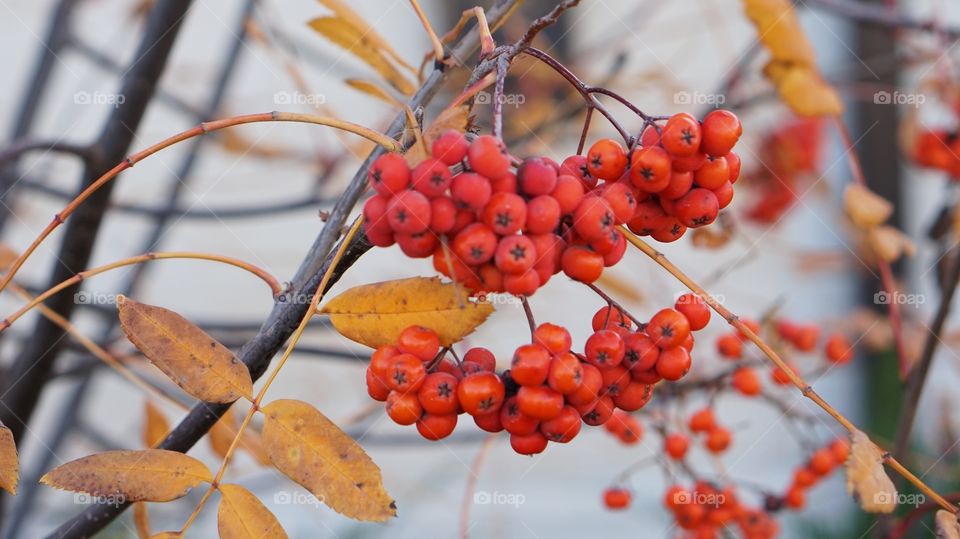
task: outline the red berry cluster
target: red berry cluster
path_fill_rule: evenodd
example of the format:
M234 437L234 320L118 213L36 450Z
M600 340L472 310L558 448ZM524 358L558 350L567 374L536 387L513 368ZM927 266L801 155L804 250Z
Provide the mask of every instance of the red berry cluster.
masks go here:
M806 491L846 462L850 452L850 444L846 439L838 438L814 452L806 463L795 470L792 483L780 500L782 506L795 510L801 510L806 504Z
M387 247L396 243L407 256L418 258L432 257L435 269L479 292L508 292L515 295L531 295L559 271L578 281L594 282L605 268L618 263L626 250L626 241L617 226L629 223L632 231L664 241L675 241L688 228L710 224L733 197L732 185L739 175L740 161L731 151L743 130L735 114L714 110L701 123L687 113L674 116L663 127L649 126L642 137L644 143L630 152L614 140L602 139L591 146L587 156L572 155L559 164L546 157L530 157L521 161L511 158L500 139L485 134L470 142L461 132L446 131L432 143L430 156L411 169L400 154L384 154L370 166L369 181L376 193L364 206L366 236L373 245Z
M636 210L628 222L629 229L639 235L649 235L660 242L672 242L683 236L687 229L705 226L713 222L721 209L729 205L733 197L733 184L739 179L741 164L738 155L731 151L742 133L740 121L732 112L717 109L706 115L702 123L686 112L672 116L661 129L649 126L641 135L641 145L629 155L629 170L623 171L640 193ZM602 141L592 146L588 155L588 165L596 167L612 161L617 152Z
M937 169L945 172L954 179L960 179L960 158L958 154L960 150L960 139L957 132L943 129L923 130L915 139L911 156L916 163L924 167Z

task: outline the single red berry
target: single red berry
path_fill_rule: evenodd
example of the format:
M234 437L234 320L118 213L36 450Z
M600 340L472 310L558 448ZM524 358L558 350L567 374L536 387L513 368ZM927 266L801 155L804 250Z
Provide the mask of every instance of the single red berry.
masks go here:
M629 507L631 500L631 495L628 490L621 488L610 488L604 491L604 504L608 509L615 510L621 510Z
M587 164L587 156L574 155L567 158L561 164L558 174L559 176L568 175L572 176L579 180L586 191L596 186L598 179L591 173Z
M709 157L705 163L698 169L694 173L694 181L699 186L708 189L715 189L719 187L730 180L730 174L728 164L724 157Z
M678 346L685 340L690 331L690 324L686 317L677 310L670 308L666 308L657 312L650 320L646 328L646 332L660 348L670 348Z
M771 374L771 378L774 383L778 385L787 385L793 382L788 372L789 371L796 374L796 369L791 363L786 363L787 369L786 371L778 366L773 367Z
M684 435L680 433L672 433L667 435L664 441L664 452L670 457L676 460L680 460L684 459L689 448L689 439Z
M691 331L698 331L706 327L710 319L710 309L704 301L698 295L691 293L687 293L680 296L675 303L675 309L687 318Z
M761 385L760 380L755 371L750 368L743 367L736 370L731 377L731 382L732 386L745 396L757 396L761 391Z
M437 236L427 229L426 231L413 234L395 233L395 239L397 244L405 255L412 258L426 258L431 256L440 245Z
M386 400L386 410L389 417L395 422L400 425L410 425L415 423L422 416L423 410L415 393L403 393L395 391L391 391Z
M797 486L794 486L789 489L784 496L784 504L788 507L792 509L798 510L803 508L805 504L805 494L803 489Z
M541 195L546 195L552 192L556 186L557 180L557 169L547 163L543 159L536 157L530 157L523 161L517 170L517 178L519 190L522 194L531 197L535 197Z
M626 252L627 242L622 233L619 229L614 229L612 236L615 238L615 242L612 248L602 255L603 257L605 267L611 267L615 265L622 259Z
M431 329L421 326L410 326L403 330L400 334L397 340L397 347L401 352L414 355L422 361L427 362L432 361L438 354L440 347L439 337L436 332Z
M742 166L741 160L738 154L734 152L730 152L724 156L727 161L730 174L730 182L735 183L739 179Z
M457 211L455 203L449 197L443 196L439 196L430 200L431 208L429 230L436 234L446 234L452 231L456 227Z
M603 256L588 248L577 246L571 246L564 250L561 261L561 267L564 273L572 279L583 282L591 283L597 280L602 273L604 266Z
M601 388L601 394L609 396L613 398L617 396L628 386L631 381L631 377L629 371L624 367L620 365L610 367L600 368L603 384Z
M457 393L458 379L451 374L444 372L434 372L427 375L417 394L420 404L426 412L437 415L456 414L460 408Z
M515 174L511 172L508 172L501 177L494 179L490 179L493 194L494 193L504 192L517 194L517 179Z
M370 371L379 379L385 383L386 379L390 376L390 371L393 365L393 358L401 353L394 345L388 345L377 348L371 356L369 367Z
M475 211L479 211L487 204L491 197L492 193L492 188L489 180L481 175L466 172L456 175L452 180L450 190L452 199L456 202L459 207Z
M636 211L631 219L627 224L628 228L634 233L641 236L647 236L662 228L666 215L659 203L651 201L646 201L638 204Z
M716 421L713 409L708 407L699 410L691 415L688 422L688 426L691 431L696 433L709 431L716 427Z
M395 242L395 235L387 219L381 219L377 221L364 221L364 232L368 240L372 245L383 248L392 246Z
M817 482L818 478L813 472L806 468L798 468L795 472L793 481L794 485L803 488L812 486Z
M527 218L527 203L518 194L503 192L493 194L489 202L482 210L481 221L488 226L496 233L500 235L511 235L521 230Z
M623 337L625 350L623 362L624 366L634 371L646 371L654 367L659 356L660 350L654 342L645 332L632 332Z
M568 175L562 175L558 177L555 189L549 194L557 201L560 208L561 215L567 215L572 213L579 204L584 195L584 187L582 182L574 176Z
M616 141L611 139L601 139L594 143L587 152L587 166L590 174L598 178L609 181L617 180L622 175L626 168L627 164L627 158L626 153L622 145Z
M481 347L475 347L470 349L469 349L463 357L464 362L473 362L481 366L483 370L492 372L496 370L496 359L493 353L488 349Z
M500 420L500 411L496 411L491 413L473 416L475 424L482 430L492 433L497 433L504 430Z
M558 355L564 354L570 351L572 340L570 333L564 327L550 323L542 323L535 329L533 337L534 342L546 348L551 354Z
M825 345L825 356L831 362L841 364L849 362L853 357L853 351L852 347L847 339L843 334L835 333L828 338Z
M548 444L548 439L538 431L529 435L523 436L512 434L510 436L510 441L512 449L519 454L528 455L538 454L545 450Z
M689 192L693 185L694 181L694 174L691 172L677 172L675 171L671 173L669 185L657 194L658 198L662 200L676 200Z
M595 366L585 363L581 363L581 384L575 391L566 395L566 400L571 404L579 406L591 404L599 397L603 382L602 374Z
M410 354L402 353L392 358L392 364L384 381L392 390L402 393L413 392L419 389L426 375L424 364L419 358Z
M743 344L736 334L732 333L727 333L719 337L716 342L717 351L722 357L730 359L738 359L742 357Z
M430 413L425 413L416 423L416 428L423 438L434 441L442 439L450 435L456 428L458 417L456 413L437 415Z
M838 464L837 460L829 448L821 448L814 452L809 461L809 469L815 474L819 476L825 476L832 472L833 470Z
M516 296L531 296L539 289L542 284L539 274L535 269L532 268L520 273L505 274L503 278L503 285L506 292Z
M540 432L550 441L557 443L567 443L574 439L580 431L582 423L580 415L573 406L564 406L559 415L553 419L545 421L540 424Z
M370 183L376 192L383 196L389 197L407 189L411 180L411 174L405 158L400 153L386 153L377 158L371 165L368 174Z
M503 237L499 242L495 254L495 264L504 274L521 274L531 269L537 261L537 255L535 246L530 238L525 235L512 235Z
M382 402L386 400L392 390L384 383L383 379L380 378L368 367L365 372L365 377L368 393L369 396L375 400Z
M661 146L650 146L636 149L631 156L630 179L634 186L648 193L657 193L666 189L671 182L671 160L669 155Z
M598 331L602 329L610 329L614 327L620 327L628 329L632 328L632 322L626 314L618 307L609 305L601 308L594 314L591 321L591 325L594 331Z
M719 187L712 190L717 199L719 209L724 209L732 202L734 195L734 190L731 182L728 181Z
M661 134L661 142L663 146L672 156L685 157L693 155L699 150L702 136L700 124L694 117L687 113L678 113L671 117L665 125Z
M672 169L675 172L694 172L704 166L708 159L708 157L706 153L698 151L689 156L681 157L673 156Z
M500 140L490 135L480 135L469 145L467 158L470 169L490 179L500 178L509 172L510 162L506 149Z
M700 188L694 188L674 202L674 214L683 225L693 228L709 225L715 220L719 212L719 203L714 193L708 189Z
M564 396L557 392L546 386L522 386L517 393L517 403L521 412L540 421L547 421L556 417L561 413L564 405Z
M505 390L503 383L497 375L491 372L476 372L463 378L458 385L458 398L461 406L465 412L475 416L498 411L504 400Z
M840 438L836 439L828 446L837 463L845 463L849 457L850 451L850 444L847 440Z
M728 448L732 440L732 433L727 429L719 426L709 430L705 443L708 450L713 453L721 453Z
M583 199L574 212L573 219L574 228L578 234L588 241L599 238L610 232L616 224L616 218L608 202L601 197L593 196L588 196Z
M625 352L625 345L620 335L614 331L603 329L592 334L587 340L585 346L585 354L587 361L601 369L612 367L619 364L623 359Z
M630 412L638 410L644 407L650 400L653 394L653 385L630 380L625 386L621 388L619 394L613 397L615 405L622 410Z
M397 233L414 234L426 231L429 227L431 215L431 208L429 199L421 193L409 189L398 193L387 203L386 215L391 227Z
M461 162L466 157L469 144L464 134L455 130L451 129L445 131L435 140L431 146L431 156L441 161L449 167Z
M463 229L454 239L452 245L453 252L465 263L473 266L482 264L492 259L497 248L497 235L487 226L480 223L474 223Z
M583 369L578 358L569 352L564 352L554 357L550 364L547 381L550 388L559 393L566 395L576 392L581 387L583 378Z
M540 344L529 344L517 347L511 362L511 375L514 381L522 386L538 386L543 384L546 380L552 358L549 350Z
M633 191L627 184L621 183L613 183L605 185L601 196L607 202L613 212L616 224L622 224L630 220L634 214L638 203Z
M525 231L530 234L535 235L553 233L557 228L559 224L561 216L561 210L560 205L554 197L547 195L542 195L536 197L529 201L527 208Z
M667 215L660 222L660 228L655 230L650 234L653 239L665 243L669 243L680 239L685 233L687 229L677 218Z
M581 410L581 415L583 422L591 426L599 426L605 424L612 416L615 409L615 405L611 396L602 396L591 404L580 408L590 407L588 410Z
M427 158L415 167L412 172L412 183L415 190L430 198L440 196L444 194L450 186L452 180L452 176L447 165L439 160L431 158Z
M658 375L666 380L673 381L679 380L688 373L691 367L691 357L688 350L679 345L672 348L661 349L660 354L655 367Z
M742 134L742 124L736 115L728 111L719 109L710 112L703 118L701 147L707 153L713 156L722 156L728 154L733 148Z
M506 400L500 410L500 422L504 430L512 434L524 436L537 432L540 425L540 421L521 412L515 395Z

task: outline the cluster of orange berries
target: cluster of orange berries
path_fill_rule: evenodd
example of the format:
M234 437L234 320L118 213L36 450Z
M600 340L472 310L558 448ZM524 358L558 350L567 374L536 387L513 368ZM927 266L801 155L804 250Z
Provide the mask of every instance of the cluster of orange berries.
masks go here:
M594 142L586 156L574 155L559 164L547 157L530 157L521 161L510 156L501 140L485 134L470 141L459 131L446 131L431 144L431 155L411 169L401 154L382 154L369 168L369 182L377 194L364 203L365 232L372 245L387 247L396 243L408 257L433 259L435 269L478 292L504 292L529 297L561 270L573 280L592 282L623 257L627 244L618 226L628 224L632 231L663 241L675 241L689 228L709 225L733 197L733 183L739 175L740 159L731 151L743 131L738 118L728 111L713 111L700 122L685 112L671 117L663 127L651 125L643 132L641 145L629 151L611 138Z
M940 170L945 172L953 178L960 178L960 139L956 131L949 131L945 129L924 130L916 137L912 151L912 159L921 166Z
M633 329L631 320L615 307L602 307L592 318L593 333L586 341L583 354L573 353L570 333L561 326L545 323L535 328L531 343L516 347L509 369L497 374L495 356L487 349L478 347L468 350L461 361L448 360L435 331L419 326L406 327L394 344L379 347L372 356L365 376L370 397L385 402L388 416L400 425L415 425L422 436L435 441L453 433L460 413L467 412L481 429L490 432L508 431L513 449L520 454L542 453L549 442L568 443L580 432L582 422L592 426L606 425L617 411L638 411L650 401L654 384L662 379L678 380L688 372L693 339L691 332L705 327L710 317L709 308L694 294L679 297L674 308L661 309L641 328ZM616 415L616 425L607 428L624 440L638 441L642 433L638 421L625 415Z
M683 531L685 537L700 539L713 539L723 537L725 532L737 527L745 539L771 539L779 535L779 526L775 519L765 511L744 505L739 501L733 488L720 488L706 481L699 481L690 489L677 485L671 485L666 491L663 498L664 506L670 511L678 528ZM612 510L621 510L629 507L633 496L628 489L621 487L611 487L604 491L603 498L605 507Z
M781 498L782 505L790 509L799 510L806 505L806 491L812 487L846 462L849 456L850 448L849 442L842 438L837 438L827 445L815 451L804 465L795 470L792 483Z

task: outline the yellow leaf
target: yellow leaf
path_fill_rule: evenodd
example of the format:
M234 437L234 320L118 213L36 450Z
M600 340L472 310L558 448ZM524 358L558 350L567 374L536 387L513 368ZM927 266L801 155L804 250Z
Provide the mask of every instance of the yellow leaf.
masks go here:
M911 256L915 253L915 247L910 239L896 228L888 225L884 225L870 229L867 235L868 242L871 248L878 258L887 262L894 262L904 255Z
M218 510L218 530L220 539L275 539L288 537L276 517L262 504L258 498L243 487L238 485L226 484L219 487L221 494L221 500Z
M252 381L247 367L228 349L199 328L175 312L159 307L140 303L120 295L117 299L121 326L128 339L157 367L189 394L205 402L228 403L243 397L252 398Z
M163 412L148 399L145 403L145 418L144 429L142 435L143 444L147 447L153 447L163 440L170 430L169 424Z
M148 506L144 502L141 502L133 504L133 517L137 533L138 539L148 539L150 536L150 527Z
M940 539L960 539L960 523L958 523L957 515L945 510L939 510L936 514L935 519L936 537Z
M86 456L57 467L43 476L39 482L52 487L75 492L89 493L92 497L114 500L118 503L147 501L164 502L179 498L187 494L190 489L202 483L212 481L211 471L201 462L180 452L159 449L135 450L113 450Z
M19 464L17 450L13 435L9 428L0 424L0 488L15 496L19 479Z
M861 229L866 230L880 225L888 219L893 211L893 205L866 187L858 184L849 184L846 189L844 195L844 208L854 225Z
M875 445L863 431L856 430L851 435L851 450L846 464L847 484L848 491L861 506L864 511L871 513L890 513L897 507L897 490L883 468L883 461L884 451Z
M309 22L309 26L317 32L363 61L379 73L386 81L403 94L408 96L413 94L416 88L384 55L381 48L377 42L372 41L369 33L365 33L351 24L344 18L335 16L315 18Z
M263 430L264 444L273 464L283 473L308 490L329 507L350 518L365 521L384 521L396 516L396 505L382 485L380 470L360 446L320 412L305 402L293 400L277 400L264 407L265 420Z
M757 30L758 38L771 53L773 57L782 62L797 63L807 65L815 65L815 54L804 32L790 0L744 0L744 9L747 16L753 23Z
M399 106L401 104L384 89L372 82L358 79L346 79L344 82L349 86L355 89L373 97L395 106Z
M823 80L819 73L809 68L792 66L785 71L777 86L779 93L783 101L798 115L807 117L828 116L837 116L843 112L843 104L835 89Z
M472 302L465 298L463 290L453 283L442 283L439 278L415 277L360 286L349 289L328 302L320 312L329 314L333 325L342 335L356 342L375 348L395 342L401 332L409 326L418 325L428 327L436 331L443 346L450 346L470 333L485 320L495 310L491 304Z
M392 58L399 64L408 69L415 72L416 68L406 62L384 38L358 14L344 2L341 0L317 0L323 5L330 9L338 16L354 28L368 41L388 55Z

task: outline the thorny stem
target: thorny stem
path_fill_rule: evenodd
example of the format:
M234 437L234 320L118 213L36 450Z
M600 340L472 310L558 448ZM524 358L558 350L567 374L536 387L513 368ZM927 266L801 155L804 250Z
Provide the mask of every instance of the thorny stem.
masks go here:
M804 397L808 398L832 417L851 434L859 429L853 423L822 398L813 388L784 361L774 349L748 327L740 321L739 317L727 309L697 283L689 277L662 254L639 237L623 230L626 240L667 271L699 297L716 312L757 346L768 359L785 373L793 385L799 389ZM950 503L907 469L892 455L886 453L883 457L884 462L918 489L945 509L956 514L959 509Z
M100 188L123 172L149 156L183 141L218 130L244 124L270 122L294 122L329 126L356 134L377 143L391 151L398 151L403 148L398 142L375 131L351 122L308 114L281 112L270 112L237 116L203 123L168 138L129 156L97 179L68 204L65 208L55 215L52 220L32 243L11 265L9 270L0 281L0 291L3 291L25 262L36 250L42 242L68 218L77 208Z
M180 531L180 536L184 535L195 520L214 491L218 488L231 460L233 454L239 445L246 428L257 411L261 410L261 404L266 393L291 355L314 315L316 314L325 289L345 252L348 246L362 226L363 216L358 216L343 238L329 266L312 297L310 306L292 335L284 352L265 380L263 385L252 401L250 406L229 447L224 455L221 465L210 486L193 511Z
M52 296L61 291L94 276L119 268L154 260L167 259L192 259L213 261L233 266L247 271L263 280L270 288L274 297L279 296L283 291L282 287L276 278L263 269L241 260L225 256L196 252L161 252L145 254L127 258L80 272L42 293L8 317L0 322L0 332L5 330L26 313Z

